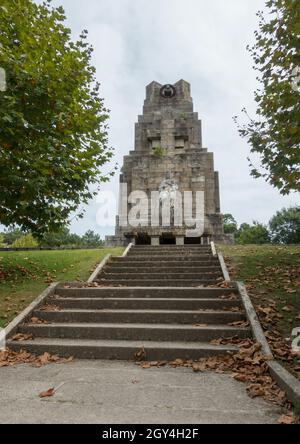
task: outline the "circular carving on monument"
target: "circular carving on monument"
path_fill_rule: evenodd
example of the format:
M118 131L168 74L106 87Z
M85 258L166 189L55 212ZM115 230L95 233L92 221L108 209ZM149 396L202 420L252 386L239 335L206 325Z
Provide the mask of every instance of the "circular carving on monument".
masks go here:
M176 89L173 85L167 84L163 86L160 91L160 95L164 98L171 98L175 96L176 94Z

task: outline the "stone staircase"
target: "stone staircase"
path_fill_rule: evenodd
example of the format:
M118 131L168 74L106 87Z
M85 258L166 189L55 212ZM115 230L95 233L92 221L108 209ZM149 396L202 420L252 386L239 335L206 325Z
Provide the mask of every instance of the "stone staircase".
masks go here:
M239 296L236 288L222 288L217 286L223 279L218 257L213 255L210 246L134 246L124 258L112 257L99 274L93 284L84 286L66 285L59 285L52 296L46 300L46 306L37 308L26 323L19 326L18 333L33 335L33 339L24 342L8 341L8 348L15 350L25 349L36 354L47 352L64 356L93 359L133 359L136 352L144 348L146 352L145 359L149 360L196 359L206 356L218 355L236 350L234 345L215 345L210 342L220 338L240 337L245 338L251 336L249 327L229 325L246 319ZM31 318L40 321L32 323Z
M125 258L114 258L105 268L96 280L99 284L111 286L132 286L155 287L169 286L176 287L190 287L204 285L214 285L218 279L222 280L222 273L218 258L213 256L210 246L205 246L164 246L156 247L136 246L131 249Z

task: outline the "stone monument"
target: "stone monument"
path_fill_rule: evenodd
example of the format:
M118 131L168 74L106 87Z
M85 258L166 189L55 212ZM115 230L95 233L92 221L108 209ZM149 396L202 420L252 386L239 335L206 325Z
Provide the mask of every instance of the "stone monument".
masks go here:
M163 85L154 81L147 86L143 112L135 127L135 148L125 158L120 177L120 193L119 214L116 221L116 236L106 236L107 246L123 246L129 243L158 245L163 244L204 244L213 241L231 243L233 238L224 234L222 216L220 212L219 181L218 173L214 169L214 155L202 146L202 134L201 121L198 117L198 113L194 112L189 82L181 80L174 84ZM197 209L197 198L203 208L201 213ZM186 208L189 213L189 217L184 218ZM132 217L133 212L138 221Z

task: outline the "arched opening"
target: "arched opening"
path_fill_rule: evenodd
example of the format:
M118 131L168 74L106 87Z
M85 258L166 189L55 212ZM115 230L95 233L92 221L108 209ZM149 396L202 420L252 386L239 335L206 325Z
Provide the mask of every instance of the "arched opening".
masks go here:
M175 245L176 243L176 238L173 234L169 233L163 233L161 237L160 238L160 245Z
M148 234L144 233L141 233L136 236L135 237L135 244L138 245L151 245L151 238Z
M197 245L201 244L201 238L199 237L185 237L184 244L187 245Z

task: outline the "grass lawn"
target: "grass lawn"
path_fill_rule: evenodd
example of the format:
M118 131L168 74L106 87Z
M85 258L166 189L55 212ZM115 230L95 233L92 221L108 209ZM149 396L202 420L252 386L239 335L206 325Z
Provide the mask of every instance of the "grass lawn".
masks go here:
M263 326L265 330L272 340L273 351L278 359L282 358L283 364L287 364L290 369L296 369L296 375L300 378L300 360L296 358L292 361L285 353L284 346L275 337L279 333L282 338L291 338L291 334L293 329L300 326L300 246L275 246L271 245L255 246L222 246L218 247L223 253L231 275L236 280L241 280L245 282L248 292L257 311Z
M111 253L115 255L119 255L123 253L123 248L103 248L96 250L82 250L48 251L10 252L0 252L0 327L4 327L47 287L51 282L60 281L86 281L94 268L107 254Z

